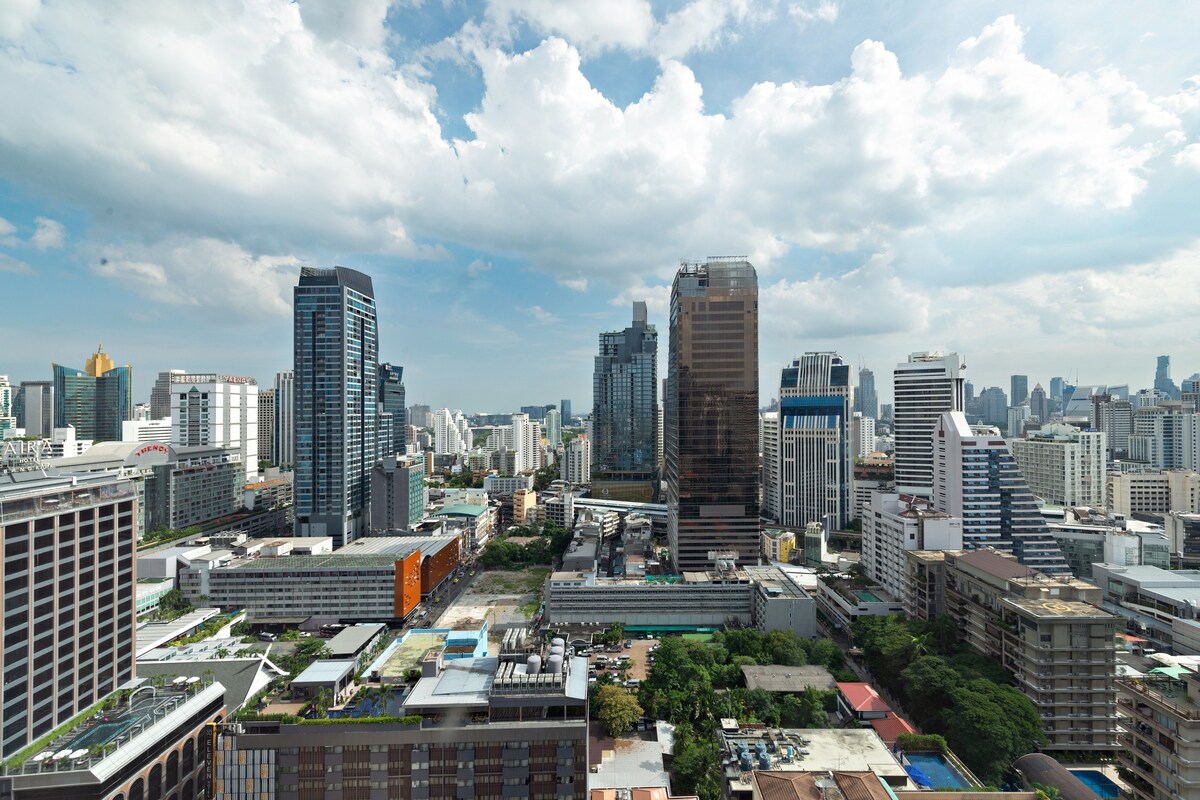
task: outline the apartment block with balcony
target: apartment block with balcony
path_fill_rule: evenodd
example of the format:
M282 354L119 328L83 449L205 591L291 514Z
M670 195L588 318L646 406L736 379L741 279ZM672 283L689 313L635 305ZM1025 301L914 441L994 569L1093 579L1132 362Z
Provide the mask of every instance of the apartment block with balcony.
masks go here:
M1145 675L1137 678L1123 677L1116 680L1118 721L1121 731L1117 760L1130 793L1137 800L1173 800L1200 796L1200 675L1176 668L1175 674L1153 673L1154 663L1145 662Z
M1097 586L1072 577L1046 575L1021 564L1008 554L986 550L943 552L943 569L927 569L925 577L944 580L945 607L972 648L996 659L1013 675L1017 687L1033 702L1041 716L1048 743L1044 750L1065 752L1112 751L1117 747L1115 700L1115 637L1120 619L1099 608L1101 591ZM917 603L915 587L909 605L920 616L927 615L933 603ZM914 570L923 563L916 553L909 559Z

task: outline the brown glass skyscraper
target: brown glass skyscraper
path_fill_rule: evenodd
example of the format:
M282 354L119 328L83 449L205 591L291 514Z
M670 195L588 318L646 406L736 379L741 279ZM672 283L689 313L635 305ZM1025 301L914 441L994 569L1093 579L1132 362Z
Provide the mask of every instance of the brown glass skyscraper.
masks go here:
M739 564L756 563L759 550L758 377L758 295L755 269L742 257L728 257L681 265L672 287L664 441L669 540L676 570L703 570L712 568L711 551L736 551Z

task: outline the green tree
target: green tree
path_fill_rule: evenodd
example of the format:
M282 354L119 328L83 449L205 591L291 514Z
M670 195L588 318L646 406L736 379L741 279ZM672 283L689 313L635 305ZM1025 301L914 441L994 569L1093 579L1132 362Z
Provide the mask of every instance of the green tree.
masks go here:
M606 645L616 645L621 643L624 638L624 628L623 624L618 622L613 624L603 635L602 640Z
M1029 700L1013 687L998 685L979 677L953 689L951 695L952 705L944 710L947 738L952 748L974 773L988 784L998 785L1015 759L1039 748L1046 740L1037 711Z
M172 589L165 594L160 600L159 604L160 616L165 619L173 619L183 615L192 611L193 607L184 594L178 589Z
M597 690L595 703L597 719L602 723L610 736L619 736L631 730L643 713L643 709L631 693L615 685L603 685Z
M825 710L825 703L823 693L814 687L807 687L804 691L798 694L790 694L785 696L780 703L780 709L781 721L785 726L799 728L821 728L828 727L828 716Z

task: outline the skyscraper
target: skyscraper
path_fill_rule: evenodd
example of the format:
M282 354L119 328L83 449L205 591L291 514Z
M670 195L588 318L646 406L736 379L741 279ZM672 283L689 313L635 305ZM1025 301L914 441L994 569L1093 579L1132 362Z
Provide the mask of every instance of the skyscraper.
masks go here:
M176 376L181 376L187 374L187 370L177 369L160 372L152 388L150 403L150 418L155 419L160 419L171 416L171 384Z
M295 463L294 431L295 419L295 383L293 370L286 370L275 373L275 385L274 434L272 460L278 467L293 467Z
M11 428L17 428L17 422L13 407L14 393L12 386L7 375L0 375L0 431Z
M1069 567L1040 512L1040 508L999 431L991 426L970 426L961 411L941 413L932 434L934 478L933 503L938 510L963 520L963 541L967 548L991 547L1015 555L1022 564L1052 574L1070 574Z
M448 408L443 408L433 414L434 444L434 453L439 454L464 454L470 451L472 444L471 431L464 415L458 410L451 412Z
M77 438L97 441L119 441L121 437L121 423L133 417L132 389L132 371L129 365L117 367L101 347L87 360L84 371L53 363L54 389L54 421L57 426L71 425L75 427Z
M248 479L257 473L259 452L257 431L258 427L258 383L252 378L207 374L176 376L171 385L172 395L171 421L172 425L172 441L177 445L190 447L208 445L238 449Z
M865 417L869 417L873 419L878 419L879 415L878 397L876 391L873 371L864 367L859 370L859 388L854 400L854 410L859 412Z
M851 407L850 367L836 353L811 351L782 370L780 385L780 405L776 452L779 465L774 472L778 481L779 523L799 528L814 520L834 529L841 529L850 520L851 470L851 445L849 439Z
M258 393L258 422L257 431L258 459L263 460L268 460L274 465L274 445L275 389L260 389Z
M1065 385L1065 380L1061 377L1052 377L1049 384L1049 395L1051 399L1062 401L1063 397Z
M1181 396L1180 389L1170 377L1170 355L1162 355L1157 357L1157 362L1154 383L1154 388L1164 394L1168 399L1175 400L1179 400Z
M571 401L568 399L562 399L560 402L560 411L562 418L562 422L564 426L568 426L572 424Z
M1012 375L1010 379L1010 401L1012 406L1017 406L1024 402L1028 399L1028 376L1024 375Z
M294 293L295 425L295 508L297 536L331 536L337 548L367 534L369 528L370 470L376 458L377 365L378 349L376 309L371 278L363 273L343 267L324 269L304 267Z
M49 438L55 426L54 381L24 381L20 385L14 413L17 418L17 426L25 429L27 435Z
M658 389L657 358L657 331L648 321L645 302L634 302L632 325L621 331L602 332L599 336L599 350L594 362L591 454L593 483L601 483L598 494L609 497L624 482L645 485L653 496L653 486L657 473L656 457ZM613 499L635 499L631 497L617 497Z
M379 364L378 411L391 415L391 434L388 441L379 442L381 455L404 454L406 445L406 432L407 418L405 388L403 381L403 367L387 363Z
M1049 422L1050 410L1049 400L1045 391L1039 382L1032 391L1030 395L1030 409L1032 416L1036 417L1043 425Z
M965 359L957 353L917 352L910 355L907 362L897 365L894 372L894 421L896 491L901 494L911 494L926 497L930 496L933 484L933 467L932 434L940 416L947 411L963 411L965 407Z
M667 380L665 453L669 543L676 570L708 569L713 565L709 552L735 552L738 563L754 563L759 550L758 375L758 293L755 269L744 258L732 257L682 264L672 284Z
M987 387L980 393L979 398L982 403L982 416L985 423L991 425L1001 425L1006 424L1008 403L1004 391L999 387Z

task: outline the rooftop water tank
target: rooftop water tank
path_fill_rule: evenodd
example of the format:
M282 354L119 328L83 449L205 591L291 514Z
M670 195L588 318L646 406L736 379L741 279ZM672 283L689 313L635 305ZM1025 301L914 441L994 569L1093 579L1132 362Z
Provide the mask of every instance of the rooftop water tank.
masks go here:
M541 670L542 660L540 656L536 654L533 654L528 657L526 665L527 667L526 673L532 675L539 674Z
M563 658L561 654L551 654L547 660L547 672L553 674L560 674L563 670Z
M551 647L565 647L566 642L564 638L559 637L555 637L550 641Z

